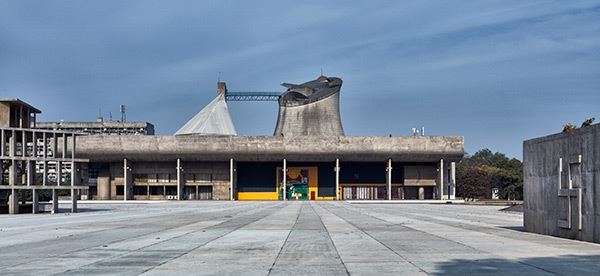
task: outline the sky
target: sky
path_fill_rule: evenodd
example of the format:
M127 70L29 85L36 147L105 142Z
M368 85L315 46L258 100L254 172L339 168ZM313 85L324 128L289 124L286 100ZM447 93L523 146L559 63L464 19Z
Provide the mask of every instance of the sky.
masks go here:
M484 147L521 159L523 140L557 133L565 123L581 124L585 119L600 116L600 1L524 1L520 0L428 1L50 1L22 1L2 0L0 4L0 97L17 97L41 109L38 121L94 121L98 115L120 119L119 104L126 104L127 120L148 121L155 125L158 135L171 135L215 97L216 80L226 81L230 91L284 91L281 82L301 83L315 78L321 74L343 78L340 106L345 135L412 135L412 127L425 127L426 135L464 135L466 152L471 154ZM229 102L229 108L238 133L245 135L273 135L277 114L277 102Z

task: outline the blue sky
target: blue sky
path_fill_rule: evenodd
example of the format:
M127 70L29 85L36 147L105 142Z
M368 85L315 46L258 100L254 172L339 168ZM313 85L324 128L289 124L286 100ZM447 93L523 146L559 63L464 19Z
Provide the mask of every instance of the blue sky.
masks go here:
M600 117L600 1L361 1L194 1L0 1L0 96L18 97L44 110L39 120L95 120L100 106L106 118L110 112L118 119L118 104L126 104L129 120L142 120L154 123L159 134L172 134L214 97L218 73L232 91L282 91L281 82L300 83L317 77L320 73L343 78L341 105L343 124L347 135L410 135L412 127L425 126L427 135L465 135L465 150L472 153L483 147L502 152L512 157L522 158L522 140L558 132L564 123L580 123L588 117ZM229 109L240 134L271 135L275 126L277 107L275 102L259 103L232 102Z

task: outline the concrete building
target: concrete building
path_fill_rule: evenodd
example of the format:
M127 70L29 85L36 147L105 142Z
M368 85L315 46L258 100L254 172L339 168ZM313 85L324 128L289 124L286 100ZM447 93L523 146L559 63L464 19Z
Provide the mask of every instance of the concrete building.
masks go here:
M228 97L225 83L218 83L217 98L193 118L175 136L111 135L85 135L78 138L75 150L78 156L90 161L85 170L89 187L87 197L93 199L129 200L138 199L285 200L330 200L351 199L372 200L435 199L440 200L455 199L455 165L464 155L464 138L457 136L402 136L398 137L344 136L339 110L339 97L342 79L321 76L315 80L298 85L282 84L289 89L279 96L279 114L274 136L236 136L233 126L223 124L229 116L224 100ZM236 98L245 96L238 93Z
M81 156L90 159L89 170L90 196L99 199L165 199L266 200L407 199L454 199L455 183L455 164L465 154L463 137L420 136L390 137L344 137L339 111L339 96L342 80L321 76L317 79L300 85L282 84L289 89L279 97L279 114L274 136L236 136L224 118L229 118L228 110L221 96L227 93L226 85L220 81L217 90L217 98L184 126L175 136L89 136L80 138L77 149Z
M542 234L594 242L600 242L600 123L571 131L525 141L523 145L524 171L524 225L526 231Z
M35 128L41 129L82 133L94 135L155 135L154 125L148 122L124 121L114 121L112 120L106 121L99 117L96 122L37 122Z
M40 193L45 192L51 193L51 212L58 212L58 198L60 191L70 191L72 211L77 211L77 200L81 190L87 190L87 185L82 184L83 178L82 171L88 160L76 158L76 133L42 130L29 127L35 125L35 118L41 111L18 99L1 99L0 104L0 157L2 172L2 176L0 180L0 207L7 206L9 214L17 214L21 205L28 205L29 201L33 213L39 212L40 201ZM54 173L59 176L54 179L49 178L49 163L55 164ZM64 163L68 163L71 169L68 173L62 170ZM36 172L36 167L42 167L40 173Z

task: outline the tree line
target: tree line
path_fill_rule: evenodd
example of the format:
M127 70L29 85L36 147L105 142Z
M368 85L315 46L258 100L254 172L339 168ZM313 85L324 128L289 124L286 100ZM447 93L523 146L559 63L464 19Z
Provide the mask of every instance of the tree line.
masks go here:
M492 190L497 188L500 199L517 200L522 200L523 196L523 166L521 161L515 158L509 159L505 154L497 152L495 153L488 149L482 149L472 155L466 154L462 161L457 166L456 170L457 185L456 190L457 196L467 199L488 199L492 198Z

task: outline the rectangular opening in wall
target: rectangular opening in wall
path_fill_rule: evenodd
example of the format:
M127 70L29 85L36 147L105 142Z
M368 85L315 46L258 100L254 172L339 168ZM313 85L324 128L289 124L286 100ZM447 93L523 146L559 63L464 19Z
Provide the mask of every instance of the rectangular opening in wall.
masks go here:
M150 191L150 195L164 195L164 186L149 186Z
M121 196L125 195L124 194L124 186L122 185L116 185L116 195Z
M198 199L201 200L212 200L212 186L198 186Z
M134 195L147 195L148 187L146 186L141 186L135 185L134 188Z
M570 188L580 188L582 187L581 168L581 163L573 163L569 164L569 180Z
M165 191L167 196L168 195L177 195L177 186L166 186Z

